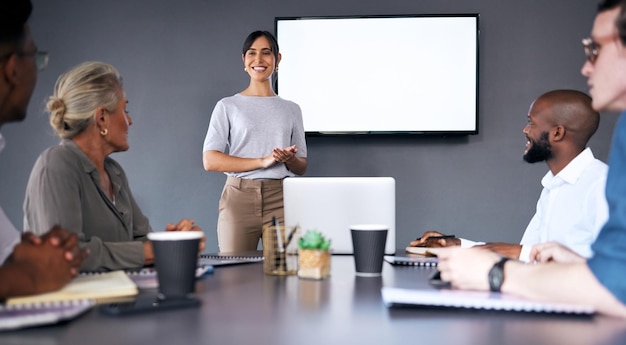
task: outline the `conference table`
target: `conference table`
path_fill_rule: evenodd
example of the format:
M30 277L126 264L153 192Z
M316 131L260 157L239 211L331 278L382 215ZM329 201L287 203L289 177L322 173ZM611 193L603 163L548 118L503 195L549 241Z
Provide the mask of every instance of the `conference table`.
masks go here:
M280 276L264 275L262 262L219 267L196 282L196 294L203 304L199 307L122 316L104 315L97 307L76 319L60 324L0 333L0 345L111 344L304 344L440 344L626 344L626 321L600 315L589 316L444 308L407 307L403 308L388 308L382 302L381 287L386 286L426 289L432 289L427 280L436 269L431 267L393 266L384 262L382 277L356 277L353 257L348 255L334 255L331 260L331 277L322 281L300 279L296 276ZM157 291L142 291L143 295L155 294Z

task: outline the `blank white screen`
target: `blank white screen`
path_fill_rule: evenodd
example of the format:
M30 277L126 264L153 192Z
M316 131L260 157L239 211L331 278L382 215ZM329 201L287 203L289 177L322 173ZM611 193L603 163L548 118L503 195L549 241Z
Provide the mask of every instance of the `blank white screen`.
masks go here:
M476 114L477 84L477 16L462 17L317 18L305 19L276 18L277 37L282 57L278 77L278 89L280 96L298 103L302 109L305 132L474 132L477 128Z

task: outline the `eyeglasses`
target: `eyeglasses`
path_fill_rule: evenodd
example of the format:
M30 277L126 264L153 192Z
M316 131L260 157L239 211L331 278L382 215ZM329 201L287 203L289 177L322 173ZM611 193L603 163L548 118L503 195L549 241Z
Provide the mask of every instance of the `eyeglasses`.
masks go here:
M47 66L49 57L48 56L48 52L44 51L35 50L35 51L29 53L23 52L16 52L17 55L21 57L34 57L36 66L38 70L42 70L46 68Z
M0 57L0 61L5 59L9 57L13 54L15 54L20 57L34 57L36 66L38 70L42 70L46 68L48 63L48 52L36 50L32 52L12 52Z
M588 61L592 64L594 64L598 56L600 47L592 38L583 38L582 41L584 52Z
M596 61L600 52L601 47L612 42L618 42L619 38L617 35L612 35L603 37L597 41L592 38L586 38L582 39L582 43L587 60L593 65Z

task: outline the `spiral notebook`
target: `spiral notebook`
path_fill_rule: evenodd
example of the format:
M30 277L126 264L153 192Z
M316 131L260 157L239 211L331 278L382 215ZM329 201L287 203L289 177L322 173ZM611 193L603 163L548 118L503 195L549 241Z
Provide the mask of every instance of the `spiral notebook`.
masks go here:
M214 266L214 267L231 265L253 263L258 262L262 262L264 258L261 252L252 252L254 253L238 255L228 253L226 254L201 254L198 260L198 266L207 265Z
M445 289L429 290L408 289L388 287L382 287L382 294L383 301L387 307L401 306L438 307L494 310L503 311L525 312L556 313L588 315L594 314L595 310L592 306L534 301L508 294L491 292L477 291L469 291Z
M94 300L83 299L83 300L27 304L12 306L0 305L0 331L14 330L21 328L31 327L56 323L73 319L91 309L95 304Z
M115 271L100 274L88 275L81 275L75 278L63 288L57 291L29 296L16 297L8 299L5 305L0 305L0 330L8 330L54 323L75 318L88 310L96 304L132 299L138 292L137 285L122 271Z
M142 268L141 270L129 271L125 271L129 278L136 284L139 289L154 289L158 288L158 278L156 268L150 267L146 268ZM213 266L207 265L201 265L196 268L195 275L197 279L209 274L213 273ZM91 274L102 274L100 273L84 273L88 275Z
M397 256L385 256L384 259L387 262L393 265L402 266L411 266L432 267L436 267L438 262L437 257L413 256L414 255L401 256L395 255Z

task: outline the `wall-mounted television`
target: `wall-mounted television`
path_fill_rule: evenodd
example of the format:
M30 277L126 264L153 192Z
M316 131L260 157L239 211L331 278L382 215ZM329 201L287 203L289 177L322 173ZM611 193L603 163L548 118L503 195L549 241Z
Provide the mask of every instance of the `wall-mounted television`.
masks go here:
M420 15L317 17L275 17L275 31L282 57L277 78L277 91L280 96L298 103L302 109L305 131L309 134L384 134L407 133L432 134L478 134L478 64L479 14L462 14L457 15Z

